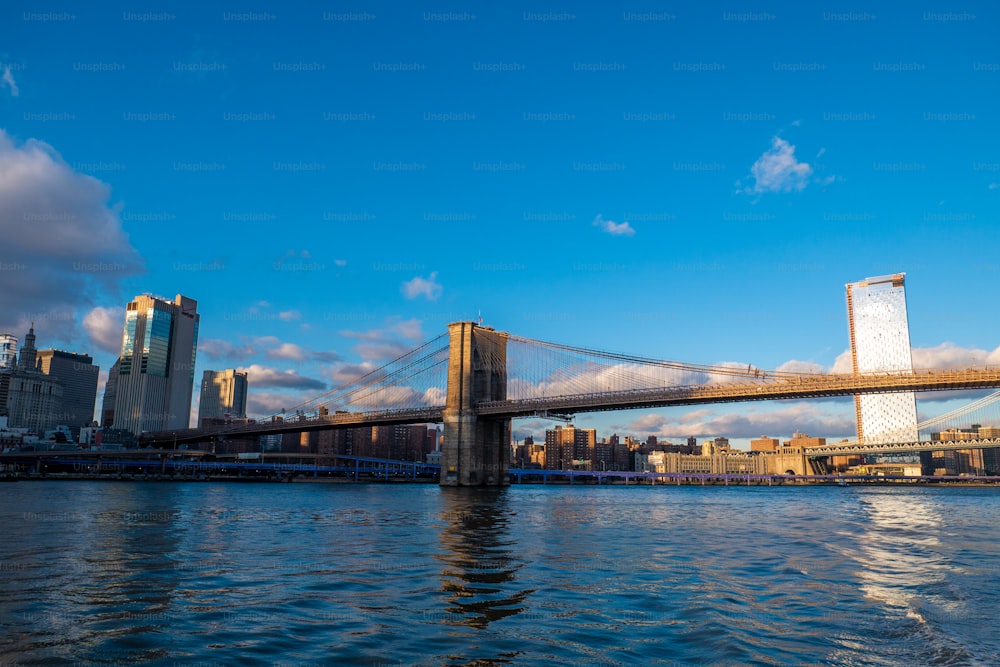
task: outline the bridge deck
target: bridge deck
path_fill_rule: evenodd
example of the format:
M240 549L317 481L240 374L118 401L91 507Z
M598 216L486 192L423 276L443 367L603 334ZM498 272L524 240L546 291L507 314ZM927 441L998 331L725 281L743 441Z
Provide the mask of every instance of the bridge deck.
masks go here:
M483 402L476 404L477 414L505 418L525 417L544 412L572 413L748 401L780 400L908 391L936 391L993 388L1000 387L1000 367L973 368L915 371L911 373L827 374L785 376L769 376L760 381L704 384ZM222 438L252 437L356 426L429 423L441 423L443 406L410 409L341 413L228 426L211 429L188 429L142 434L140 441L149 445L171 445Z

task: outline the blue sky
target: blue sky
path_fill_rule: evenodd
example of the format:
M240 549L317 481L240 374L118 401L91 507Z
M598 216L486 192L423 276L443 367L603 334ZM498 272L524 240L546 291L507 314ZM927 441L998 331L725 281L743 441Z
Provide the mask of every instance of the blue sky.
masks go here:
M444 331L447 322L478 317L500 329L539 339L698 363L739 362L774 369L794 361L829 371L848 346L843 284L872 275L906 271L911 340L917 365L1000 361L993 294L1000 285L1000 173L998 9L987 3L757 3L338 3L305 8L267 3L10 3L0 10L0 215L2 278L0 329L21 335L34 319L40 345L90 352L106 370L120 343L123 304L136 293L197 298L202 318L197 369L251 368L251 411L270 412L331 387L347 365L374 364ZM581 416L577 423L606 432L788 437L795 428L831 438L852 435L848 401L713 407L706 412L667 410ZM551 423L519 422L519 433L538 432ZM921 402L928 415L950 404Z

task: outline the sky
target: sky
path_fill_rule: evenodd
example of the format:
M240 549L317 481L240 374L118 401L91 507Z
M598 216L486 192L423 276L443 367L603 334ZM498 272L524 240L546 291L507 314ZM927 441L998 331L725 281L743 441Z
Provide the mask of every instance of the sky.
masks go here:
M270 414L335 387L345 368L373 367L445 331L449 321L476 320L520 336L691 363L746 363L762 369L843 370L848 346L844 284L873 276L905 271L913 362L919 367L1000 362L1000 316L992 297L1000 286L1000 117L1000 9L990 2L828 3L593 3L371 2L318 3L153 3L6 2L0 12L0 330L22 337L33 320L39 345L90 353L105 375L120 350L125 303L138 293L195 298L202 318L195 384L206 369L243 368L250 374L250 414ZM796 430L836 439L854 435L852 402L843 399L581 414L576 425L622 435L788 437ZM961 399L937 394L918 398L921 417L940 413ZM553 421L515 421L517 437L543 433Z

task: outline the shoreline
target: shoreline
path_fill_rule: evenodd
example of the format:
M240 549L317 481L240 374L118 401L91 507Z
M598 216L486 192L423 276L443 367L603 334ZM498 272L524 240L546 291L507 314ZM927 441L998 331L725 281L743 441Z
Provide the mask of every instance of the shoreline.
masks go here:
M517 480L501 486L513 487L522 485L584 487L678 487L693 486L726 488L731 487L761 488L806 487L905 486L963 488L1000 488L1000 481L970 477L966 480L951 477L938 479L918 478L914 479L898 478L883 479L860 476L844 476L836 480L784 479L774 483L767 480L725 479L656 480L640 478L630 482L605 480L601 482L590 480ZM27 473L15 474L0 474L0 482L38 482L81 481L147 483L167 483L172 482L197 483L320 484L357 485L432 484L438 486L438 480L430 478L391 477L355 479L343 476L329 476L317 477L306 474L295 474L278 477L270 476L253 476L219 475L194 477L159 474L144 475L136 474L52 473ZM462 488L501 488L503 487L460 487Z

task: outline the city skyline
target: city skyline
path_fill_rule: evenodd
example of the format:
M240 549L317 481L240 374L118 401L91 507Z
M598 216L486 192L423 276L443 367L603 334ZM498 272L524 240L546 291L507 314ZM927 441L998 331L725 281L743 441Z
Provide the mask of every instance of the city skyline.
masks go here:
M104 381L121 345L124 305L133 294L191 294L203 316L195 377L212 368L236 368L249 374L248 414L273 414L444 332L448 321L478 321L533 338L696 363L742 363L765 369L850 370L843 284L864 277L906 271L914 367L1000 361L997 317L981 297L1000 285L1000 265L988 254L1000 208L997 117L989 98L1000 72L990 32L997 10L985 6L959 20L926 3L895 10L841 14L776 2L753 12L689 5L652 13L585 6L547 14L527 5L448 12L374 4L353 16L319 9L240 13L224 7L179 5L166 12L137 12L127 5L47 11L25 6L2 9L13 33L0 52L0 220L6 244L0 330L21 338L32 320L48 346L92 355ZM850 399L580 415L578 427L643 435L749 438L802 431L830 438L854 436ZM954 401L918 396L919 414L945 413ZM515 421L514 434L541 436L552 422Z

